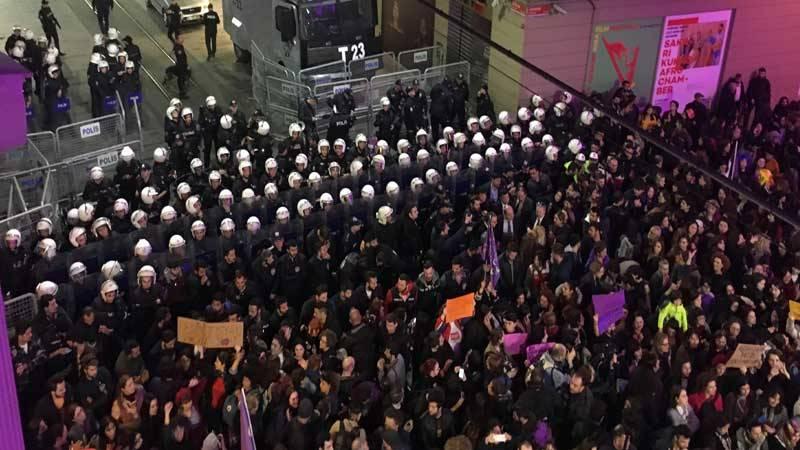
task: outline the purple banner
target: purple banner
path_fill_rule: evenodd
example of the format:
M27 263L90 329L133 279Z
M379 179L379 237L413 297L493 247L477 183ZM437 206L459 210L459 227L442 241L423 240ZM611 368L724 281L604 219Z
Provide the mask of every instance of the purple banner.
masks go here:
M594 306L595 312L598 316L598 329L599 333L603 333L624 316L625 295L623 290L614 293L603 295L592 295L592 301Z
M248 406L247 407L246 395L244 389L240 389L239 403L240 423L240 446L241 450L256 450L256 446Z
M0 291L0 337L0 396L3 400L0 404L0 433L4 443L2 448L6 450L24 450L24 444L15 382L15 378L7 330L4 300Z
M0 54L0 98L3 102L3 108L0 108L0 152L9 151L22 146L26 144L27 123L26 104L23 92L23 83L26 77L30 75L24 67L5 54Z
M527 347L526 352L527 361L532 364L536 362L543 354L553 348L555 344L553 343L545 343L541 344L537 344L531 345Z

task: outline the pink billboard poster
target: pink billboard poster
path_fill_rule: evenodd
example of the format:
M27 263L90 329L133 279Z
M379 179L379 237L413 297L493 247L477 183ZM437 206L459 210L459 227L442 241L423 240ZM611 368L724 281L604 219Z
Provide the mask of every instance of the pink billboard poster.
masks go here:
M655 80L653 88L652 103L666 110L672 100L677 101L681 109L693 100L696 93L703 94L707 102L711 102L717 90L725 55L726 46L730 33L732 10L717 11L666 17L661 38Z

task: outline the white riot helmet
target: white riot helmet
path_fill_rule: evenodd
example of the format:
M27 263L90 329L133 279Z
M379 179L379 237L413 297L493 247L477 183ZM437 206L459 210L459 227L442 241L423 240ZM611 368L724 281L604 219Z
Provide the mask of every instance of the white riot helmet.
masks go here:
M566 113L567 107L566 103L562 102L559 102L555 105L553 110L556 116L557 117L561 117Z
M189 116L193 117L193 110L189 107L184 107L181 112L181 117L185 117Z
M331 194L326 192L321 195L319 199L320 204L323 208L328 205L334 204L334 200Z
M334 142L334 151L338 150L336 149L341 149L343 152L346 147L346 144L343 138L337 138Z
M119 52L117 56L118 59L123 58L125 58L127 63L128 53L125 51L123 50Z
M316 185L322 181L321 176L319 173L315 172L311 172L309 175L308 180L309 185Z
M38 299L45 295L50 295L55 296L58 291L58 285L51 281L44 281L36 285L35 292Z
M287 178L288 180L289 187L293 189L297 187L299 187L303 180L303 178L299 173L295 172L291 172Z
M233 195L231 191L227 189L223 189L220 193L218 199L221 205L223 201L229 201L232 205L234 199Z
M154 283L156 276L156 271L152 266L148 265L143 265L137 273L137 285L141 285L141 279L147 277L151 277Z
M276 212L276 216L277 220L282 221L288 220L290 217L290 213L288 209L288 208L281 206Z
M591 125L594 119L594 114L590 111L583 111L581 114L580 119L582 124L586 126L587 126Z
M373 157L372 161L371 161L373 166L381 168L385 167L385 157L382 155L378 154Z
M454 136L455 131L452 126L448 126L443 129L443 136L446 138L444 139L449 139Z
M220 173L218 171L214 170L209 173L208 180L210 185L214 182L221 182L222 178Z
M215 97L213 96L208 96L207 98L206 96L205 102L206 106L210 108L216 106L217 102Z
M102 168L98 166L95 166L90 169L90 176L91 180L97 182L103 179L104 177L104 172Z
M121 150L120 154L120 157L124 162L129 163L134 159L135 155L135 154L133 150L130 146L126 146Z
M68 239L71 245L77 249L80 245L79 238L86 235L86 229L82 227L74 227L69 231Z
M476 153L474 153L470 156L469 161L469 168L473 169L474 170L478 170L482 167L483 163L483 158L480 154Z
M542 103L543 102L543 98L537 94L534 94L531 98L530 102L531 104L534 108L538 108Z
M497 152L495 148L491 147L487 148L487 149L485 153L485 157L488 159L492 160L497 156Z
M512 137L516 134L517 135L521 135L522 131L521 127L520 126L515 124L511 127L511 131Z
M427 132L423 129L419 129L416 133L415 137L418 143L421 136L427 138L428 136Z
M530 110L526 107L522 107L518 109L517 115L520 121L526 121L530 120L531 115Z
M547 160L551 161L555 161L559 158L558 157L559 148L553 145L550 145L546 148L545 153Z
M152 252L152 247L150 243L145 239L139 239L135 245L134 250L134 256L141 256L145 257L149 256Z
M502 143L505 139L505 134L503 130L498 128L499 129L495 129L492 133L492 136L499 140Z
M368 184L367 184L362 187L361 192L361 198L368 199L373 199L375 194L375 192L374 187Z
M167 157L167 151L164 147L159 147L154 150L153 155L154 161L157 163L163 163L166 161Z
M237 151L235 155L237 162L248 161L250 161L251 156L249 151L245 149L241 149Z
M231 232L235 230L235 225L234 221L230 218L226 218L221 221L220 226L220 230L224 232Z
M177 187L177 192L180 196L187 195L191 194L191 188L189 184L185 182L181 182Z
M574 154L578 154L583 148L583 145L580 140L576 139L573 139L569 141L568 146L569 150Z
M426 171L425 176L426 180L428 184L434 184L438 183L439 179L439 175L437 171L436 170L431 168Z
M417 161L420 162L428 160L430 156L429 152L425 149L420 149L417 153Z
M98 33L97 33L93 35L93 42L94 46L99 46L103 45L104 36L102 34Z
M387 107L391 105L389 98L384 96L384 97L381 98L380 101L382 107Z
M183 237L179 235L175 235L171 236L169 240L169 248L170 250L182 247L185 245L185 241Z
M383 225L387 225L390 221L393 213L393 209L389 206L381 206L378 210L376 214L376 218L379 224Z
M197 215L201 210L201 202L199 196L193 195L188 198L185 203L186 210L188 214L193 215Z
M413 192L418 193L421 191L424 186L424 183L421 178L417 177L415 177L411 180L410 185L410 187Z
M523 150L526 150L531 149L535 146L533 140L528 137L526 137L522 139L521 146Z
M70 265L68 272L69 277L73 280L80 277L81 275L85 275L87 271L86 266L81 262L75 262Z
M264 120L260 120L258 123L257 133L262 136L265 136L269 134L270 130L270 126L268 122Z
M147 213L137 208L131 215L131 222L133 226L137 229L141 229L147 227Z
M206 229L206 227L205 223L201 220L195 220L192 224L190 230L193 238L196 239L200 239L202 238L198 237L198 233L205 233Z
M162 223L170 223L177 218L177 213L175 209L171 206L168 205L163 207L160 213L160 218Z
M49 238L45 238L40 241L37 245L37 249L40 255L44 258L48 260L52 260L56 255L57 245L53 239Z
M302 165L304 166L308 164L308 159L306 155L302 153L299 153L295 158L295 165Z
M448 141L445 139L439 139L437 142L436 148L441 152L445 152L447 151ZM443 151L442 147L445 147Z
M125 67L127 69L135 69L135 67L136 67L134 62L130 60L128 60L127 62L126 60Z
M339 197L341 203L346 204L351 204L353 200L353 196L352 191L348 188L344 188L340 190Z
M551 145L554 141L554 140L553 136L549 134L545 134L542 138L541 141L542 145L546 146Z
M172 120L173 120L173 115L179 113L179 111L177 107L173 106L169 106L166 110L166 115L167 119ZM104 61L99 65L98 64L98 68L101 68L103 63L107 64L105 65L106 69L108 67L108 63Z
M6 242L10 241L14 241L17 245L19 245L21 241L21 233L16 229L11 229L6 232L5 236L5 240Z
M100 217L94 221L91 227L92 234L96 237L99 237L99 232L100 228L104 226L108 228L109 233L112 231L111 224L108 218L104 217Z
M249 160L247 161L241 161L239 164L238 169L240 176L245 177L244 173L245 169L251 169L252 172L252 164Z
M450 176L454 176L458 174L459 169L457 163L453 161L451 161L446 164L445 170L447 175Z
M480 126L481 127L485 129L491 128L492 122L488 115L484 115L479 118L478 122Z
M92 221L94 217L95 212L95 208L93 204L89 203L85 203L80 205L78 209L79 218L81 222L88 223Z
M222 146L217 149L217 153L216 153L218 161L223 162L227 161L227 160L230 156L230 152L228 148L224 146Z
M119 52L119 47L114 43L109 43L106 48L108 56L112 58L116 58Z
M118 285L115 281L111 280L105 280L101 285L100 291L102 296L104 297L108 294L114 293L118 291Z
M289 126L289 135L293 137L295 133L300 134L303 130L303 128L297 123L291 123Z
M174 108L179 109L182 107L182 103L180 99L176 97L170 100L169 105L172 107L176 107Z
M410 166L411 164L411 160L410 156L406 153L401 153L398 157L398 163L401 169L402 168L406 168Z
M199 158L193 158L190 162L190 168L193 173L198 174L202 171L203 167L203 161Z
M400 192L400 188L398 183L394 181L390 181L386 186L386 194L390 196L395 196L399 194Z
M117 29L112 27L108 28L107 32L109 40L117 40L119 37L119 33Z
M221 117L219 121L220 125L223 129L227 130L231 129L231 128L233 124L233 119L230 115L226 114Z
M500 145L500 152L503 153L510 153L511 151L511 145L507 143L504 143Z
M511 121L510 120L510 116L508 112L506 111L501 111L498 115L498 119L501 125L509 125Z
M363 133L359 133L356 137L355 141L356 145L360 144L361 143L367 143L367 137Z
M352 175L356 175L361 171L363 167L363 163L358 159L356 159L351 162L350 167L350 174Z
M47 69L48 74L51 78L55 78L55 74L61 69L55 64L55 59L51 55L47 55L46 63L51 65Z
M313 208L312 204L306 199L301 199L298 203L296 208L298 213L300 217L304 217L308 216Z
M480 133L476 133L473 137L472 140L473 144L477 145L478 146L484 146L486 143L484 136Z
M148 205L152 205L155 201L158 194L157 190L153 187L148 186L143 188L140 194L141 199L144 204Z
M544 119L546 115L546 110L543 108L539 107L534 110L534 118L539 121L545 120Z
M278 190L277 186L273 183L267 183L264 190L265 196L270 197L268 198L273 198L277 197L279 191Z
M529 123L529 134L533 135L541 133L543 131L543 127L542 123L538 120L534 120Z
M389 151L389 144L384 140L379 140L376 145L376 150L378 154L383 154Z
M278 165L276 159L272 158L268 158L265 163L265 170L268 171L272 169L277 169Z
M110 280L115 278L122 273L122 267L119 262L114 260L110 260L105 263L101 266L101 271L106 280Z
M91 54L90 59L90 63L96 65L98 65L102 60L103 62L103 57L100 53L96 53L96 52Z
M397 149L401 154L406 152L410 145L409 141L406 139L399 139L397 143Z
M330 151L330 145L328 140L326 139L321 139L318 143L317 145L317 149L319 153L321 153L321 149L324 148L328 148Z
M248 204L252 202L252 201L255 197L255 193L253 189L249 188L245 188L242 192L241 197L243 202Z
M71 208L67 213L66 218L67 222L70 226L74 226L80 222L78 209L76 208Z
M46 232L46 235L51 235L53 226L51 219L45 217L37 221L36 227L36 231L41 234L41 232ZM18 243L20 238L19 231L13 229L8 231L10 232L15 231L17 235L17 241ZM8 239L8 232L5 237Z
M259 218L255 216L252 216L247 219L246 223L246 227L249 232L254 233L258 232L259 231L261 227L261 223Z
M479 125L479 122L477 118L475 117L470 117L467 121L467 125L468 129L472 129L473 127L473 125Z
M467 142L467 138L465 134L460 132L459 132L454 135L454 140L455 144L460 146L461 145L465 144Z

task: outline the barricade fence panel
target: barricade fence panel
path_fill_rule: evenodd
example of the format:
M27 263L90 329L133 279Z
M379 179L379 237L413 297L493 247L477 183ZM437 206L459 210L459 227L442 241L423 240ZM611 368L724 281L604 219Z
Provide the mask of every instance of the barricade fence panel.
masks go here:
M4 301L6 322L8 327L11 328L17 323L21 321L30 321L34 319L37 313L38 309L36 298L32 293L27 294Z
M416 79L421 78L421 71L414 69L404 71L374 76L370 81L370 91L369 98L374 112L381 108L380 102L381 98L387 95L387 92L399 79L404 87L409 86Z
M351 134L356 133L364 133L368 135L371 127L370 122L370 85L368 79L353 79L340 82L317 85L314 89L314 95L318 100L316 112L317 121L317 130L321 137L325 135L323 131L327 132L330 118L332 114L332 109L328 102L334 95L343 91L349 89L353 97L355 108L353 117L354 119L351 129Z
M56 159L56 141L55 134L49 131L33 133L27 135L26 144L6 152L0 153L0 173L11 173L28 170L37 167L45 166Z
M277 137L285 136L288 132L288 125L298 120L297 114L301 103L312 94L311 89L306 85L269 76L266 78L267 96L267 103L264 111L268 118L274 135Z
M56 135L58 146L58 160L64 160L100 149L107 148L122 143L125 138L124 122L120 114L113 114L59 127L56 131Z
M398 65L406 69L416 69L422 71L431 67L438 66L444 64L444 51L442 47L438 45L434 46L408 50L397 53L397 61Z
M261 50L255 42L251 42L251 64L252 68L251 75L252 93L260 108L264 111L267 107L268 103L266 88L266 78L271 76L277 78L295 82L297 79L297 75L289 69L277 63L266 58Z
M0 177L0 219L5 219L25 212L48 202L51 197L47 192L52 190L49 168L39 169L35 168Z
M119 160L119 153L126 146L130 146L137 155L142 153L142 145L140 141L133 141L108 147L69 159L53 167L53 174L51 182L57 195L54 195L53 202L68 198L73 198L81 194L89 178L89 172L92 167L98 166L104 169L105 177L110 179L114 176L116 164Z
M57 234L59 221L55 219L57 212L56 207L52 204L48 203L8 217L3 218L0 222L0 233L5 234L5 232L12 228L20 231L25 242L29 242L33 239L36 224L40 219L45 218L51 219L54 225L54 234Z
M300 70L298 74L298 81L309 86L312 90L318 84L325 84L344 80L350 77L346 63L342 61L334 61L329 63L319 65Z
M368 56L362 59L354 60L349 63L347 69L351 76L357 78L372 78L376 76L405 70L405 68L399 66L395 55L391 52L382 53Z
M463 76L464 82L469 83L471 72L471 64L465 60L460 62L452 63L433 67L426 69L420 80L420 84L427 94L430 94L431 90L438 84L444 81L446 76L454 86L459 75ZM471 105L478 87L472 86L468 84L467 109L467 114L472 110Z

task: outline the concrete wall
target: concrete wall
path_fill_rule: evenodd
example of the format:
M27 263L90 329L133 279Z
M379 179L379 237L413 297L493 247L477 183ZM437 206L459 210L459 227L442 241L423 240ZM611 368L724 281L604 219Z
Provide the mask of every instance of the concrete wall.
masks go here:
M517 83L521 77L521 65L491 48L490 53L490 64L488 70L488 83L490 87L490 92L497 113L503 110L515 111L521 88ZM501 18L501 8L493 8L491 39L498 44L516 54L522 54L523 50L525 18L507 9Z
M735 9L732 32L723 71L723 80L736 73L742 73L746 81L754 70L761 66L766 67L772 84L773 104L782 95L797 99L800 86L800 44L800 0L593 0L598 9L594 13L588 0L563 0L558 3L568 12L567 16L525 17L523 55L525 59L554 75L570 85L580 89L584 84L592 25L596 23L728 9ZM556 88L523 68L521 77L523 85L549 96L554 93ZM520 99L527 96L520 93Z

